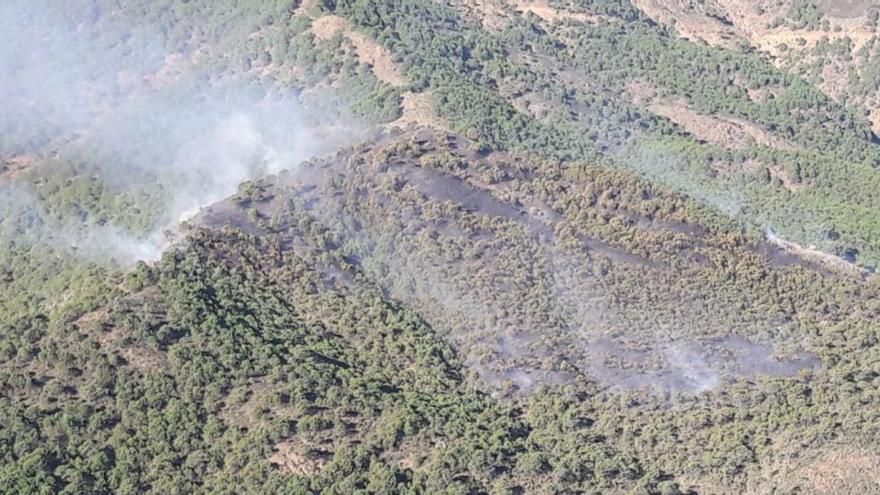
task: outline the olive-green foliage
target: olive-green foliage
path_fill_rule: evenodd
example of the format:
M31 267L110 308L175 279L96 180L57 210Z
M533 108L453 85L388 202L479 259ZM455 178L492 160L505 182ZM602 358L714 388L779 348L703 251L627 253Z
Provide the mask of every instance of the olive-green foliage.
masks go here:
M838 446L876 451L878 417L877 284L828 273L805 262L776 267L759 230L768 226L843 254L857 249L860 263L873 267L878 259L876 140L862 116L826 97L812 85L749 53L729 52L681 40L623 1L551 5L608 16L610 22L588 25L514 15L503 29L490 31L451 4L410 0L326 0L318 10L342 16L388 48L412 85L398 89L377 80L341 36L320 42L309 31L310 15L293 15L297 2L129 2L121 6L97 0L59 3L58 16L74 31L83 11L96 14L82 49L138 53L133 25L154 25L160 46L184 54L207 46L206 62L182 91L217 92L216 79L245 84L262 97L283 88L306 89L330 82L353 112L374 123L397 119L402 91L431 92L439 113L459 135L384 137L380 147L361 146L312 166L330 171L321 188L301 188L288 177L246 184L229 204L241 231L206 221L160 261L121 272L77 257L59 243L40 243L30 212L3 222L0 267L0 493L520 493L660 493L741 491L753 487L804 489L794 471ZM649 345L670 320L691 325L675 330L692 339L716 337L735 330L789 352L809 348L822 360L823 370L801 376L730 379L720 389L693 396L613 389L589 373L577 307L600 300L604 321L634 344ZM25 176L50 219L116 223L139 233L151 228L167 192L159 176L137 191L120 188L93 173L101 168L81 149L66 146L51 160L43 154L60 132L20 115L4 114L0 145L5 155L36 152L41 164ZM630 100L627 85L644 81L704 114L742 117L792 144L786 150L756 145L733 150L697 141L678 127ZM423 168L450 176L508 207L494 210L423 192L402 172ZM489 345L510 328L536 330L541 352L505 358ZM553 386L526 387L509 372L531 368L573 377ZM795 2L787 22L808 26L823 22L808 2ZM769 165L782 168L801 189L793 194L769 174ZM774 90L772 100L752 102L748 90ZM754 171L721 173L752 161L765 164ZM525 100L546 104L544 112L523 110ZM870 67L859 91L873 91ZM743 214L743 225L719 212Z

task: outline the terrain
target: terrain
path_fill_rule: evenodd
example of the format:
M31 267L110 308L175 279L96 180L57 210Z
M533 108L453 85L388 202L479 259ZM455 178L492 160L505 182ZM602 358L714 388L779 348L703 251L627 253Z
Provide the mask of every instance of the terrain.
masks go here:
M0 8L0 99L6 109L0 116L0 261L0 493L877 493L880 351L877 336L880 242L876 85L871 78L875 8L858 2L615 1L382 0L127 3L80 0L45 7L14 1Z

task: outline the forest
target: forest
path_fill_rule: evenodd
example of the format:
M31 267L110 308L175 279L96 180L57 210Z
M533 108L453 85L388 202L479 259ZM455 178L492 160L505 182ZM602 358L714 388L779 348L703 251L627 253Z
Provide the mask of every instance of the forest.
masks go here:
M664 24L643 1L371 0L162 1L54 0L47 6L14 0L0 7L0 385L0 494L358 493L519 494L873 493L880 490L880 344L878 340L880 236L880 141L864 105L879 88L872 66L874 40L860 45L861 68L840 95L828 93L822 71L857 50L834 37L777 60L744 40L723 47L681 35L683 27ZM839 14L822 2L786 0L782 14L762 17L766 29L834 33ZM864 11L865 30L877 16Z

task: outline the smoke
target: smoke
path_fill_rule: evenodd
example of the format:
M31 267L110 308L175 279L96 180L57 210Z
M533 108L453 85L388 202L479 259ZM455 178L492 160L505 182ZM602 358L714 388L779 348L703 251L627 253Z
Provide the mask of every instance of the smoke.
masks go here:
M113 16L112 11L41 5L15 0L0 5L0 145L4 160L26 153L36 154L41 176L92 176L101 191L73 192L50 181L6 186L0 206L3 235L62 248L81 255L124 262L159 257L177 225L205 206L232 195L243 181L293 168L305 158L322 154L366 132L331 101L320 104L270 82L255 82L257 74L216 73L197 51L168 51L157 28ZM559 236L566 227L560 215L537 201L515 204L446 173L423 167L391 166L364 179L357 164L350 165L348 183L363 181L362 188L343 195L327 194L314 215L337 229L347 251L363 259L363 268L392 296L414 306L467 350L465 360L484 381L498 385L508 381L527 391L543 383L563 384L575 380L575 368L612 387L694 393L716 387L727 377L752 376L744 363L760 363L758 374L787 374L814 366L810 359L790 362L776 359L772 347L734 340L749 327L737 324L738 305L722 300L714 308L697 293L680 300L668 289L681 285L676 275L650 259L577 233ZM733 216L740 213L744 199L698 182L672 151L650 148L647 143L623 156L643 173L687 191ZM382 190L383 178L409 184L410 188ZM106 208L94 207L106 198L126 200ZM645 279L644 287L625 286L634 275ZM385 194L399 194L401 202L388 203ZM150 219L142 228L130 217ZM449 201L464 211L447 211ZM669 283L646 285L655 278ZM707 321L720 308L727 312ZM763 320L753 326L772 326Z
M115 262L126 264L139 260L150 260L158 257L165 240L157 238L158 232L145 237L138 237L123 229L112 225L78 221L66 218L58 218L50 213L36 195L24 185L12 184L1 184L0 189L0 239L13 239L18 242L47 245L91 259L100 260L111 260Z
M661 141L650 139L643 139L629 146L615 150L613 154L619 161L640 174L660 183L664 184L718 210L731 217L740 217L747 199L734 188L726 187L722 184L705 178L705 171L700 169L706 164L691 164L673 148Z
M417 312L460 349L461 358L474 377L494 391L531 393L543 386L562 386L585 377L612 391L643 391L662 396L696 394L719 388L734 381L793 376L821 369L819 358L803 351L804 343L778 314L744 312L742 286L723 285L709 289L701 282L691 282L693 274L591 237L530 193L498 195L453 173L420 165L401 155L368 163L343 157L311 163L292 174L295 193L284 189L277 196L298 196L304 210L330 230L335 243L391 299L399 300ZM705 234L696 226L663 223L658 227L697 237ZM493 185L502 192L512 184L500 182Z
M203 207L235 193L241 182L294 167L301 161L328 151L365 133L335 101L306 100L301 94L270 82L258 82L255 74L231 75L194 50L174 51L165 49L164 28L122 14L118 6L104 6L102 1L36 2L13 0L0 3L0 127L0 163L25 155L39 170L35 177L70 178L88 176L97 194L44 184L47 180L34 179L32 186L16 180L16 192L4 199L4 210L24 216L19 223L30 223L32 240L95 257L109 256L122 263L157 258L168 242L166 234Z
M614 285L591 280L585 267L569 253L561 251L555 257L556 303L565 325L565 334L570 341L569 356L576 367L616 391L645 390L659 395L678 394L696 394L715 389L736 380L756 380L762 377L796 377L802 372L817 372L823 368L817 355L804 351L810 345L785 319L761 311L745 316L735 302L740 297L752 298L749 292L730 285L716 286L711 289L688 282L692 274L658 266L611 264L611 270L641 270L641 284L624 286L622 292Z

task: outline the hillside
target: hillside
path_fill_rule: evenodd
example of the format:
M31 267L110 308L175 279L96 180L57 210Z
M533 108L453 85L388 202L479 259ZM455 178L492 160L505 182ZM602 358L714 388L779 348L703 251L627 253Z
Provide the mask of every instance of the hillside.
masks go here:
M17 439L14 452L32 452L5 471L15 483L34 483L41 466L78 466L74 479L58 468L42 485L131 491L204 490L215 493L246 485L268 490L376 490L383 483L420 492L479 492L509 487L549 493L580 489L669 491L676 487L714 492L723 487L809 486L827 458L872 450L872 374L863 364L875 361L868 316L875 311L876 286L787 254L697 204L613 169L505 154L478 155L466 139L430 130L386 137L270 179L246 184L235 197L207 208L191 222L185 242L152 267L144 264L52 321L28 319L6 327L5 386L10 393L8 434ZM847 483L870 482L854 471Z
M655 0L634 2L645 13L658 21L671 26L683 37L734 50L759 52L766 55L774 64L804 77L836 101L850 103L870 120L875 131L880 130L880 116L877 109L877 83L872 66L876 57L877 25L880 4L869 0L858 0L841 2L792 0L772 2L743 2L727 0L704 2L697 8L690 2Z
M880 357L877 335L880 247L880 152L871 66L874 8L857 2L615 1L418 0L263 2L56 2L49 8L16 0L0 7L0 193L0 493L508 493L873 493L879 491Z

